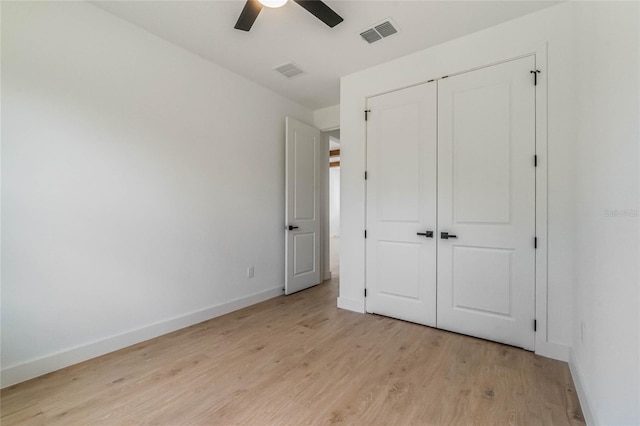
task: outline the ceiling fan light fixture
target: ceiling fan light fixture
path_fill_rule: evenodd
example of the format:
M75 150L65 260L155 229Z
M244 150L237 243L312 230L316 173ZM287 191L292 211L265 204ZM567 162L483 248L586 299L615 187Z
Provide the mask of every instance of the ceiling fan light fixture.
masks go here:
M285 5L288 0L258 0L262 5L268 7L273 8L277 8Z
M274 8L284 6L288 0L246 0L245 4L234 28L243 31L249 31L253 25L260 12L264 6ZM332 28L342 22L343 18L341 17L321 0L292 0L328 26Z

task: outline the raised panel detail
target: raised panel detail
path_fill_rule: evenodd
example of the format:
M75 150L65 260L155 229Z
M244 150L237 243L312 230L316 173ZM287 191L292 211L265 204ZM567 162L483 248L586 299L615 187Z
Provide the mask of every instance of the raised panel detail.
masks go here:
M510 223L511 187L511 140L510 99L511 89L508 81L499 84L460 91L455 93L453 99L453 159L454 223Z
M505 316L511 316L511 293L512 279L511 268L513 250L476 247L453 247L453 307L478 311Z
M317 140L313 137L313 143L300 138L300 135L296 132L294 136L295 173L294 188L294 220L315 220L315 210L315 166L308 167L316 164Z
M379 241L377 246L378 252L378 274L380 293L414 299L419 299L420 295L420 279L419 275L420 253L421 244L417 243L405 243L397 242Z
M419 205L420 201L420 142L420 105L416 103L411 103L381 110L379 119L378 158L378 202L379 220L396 222L419 221L420 217Z
M314 260L315 260L315 233L300 233L293 236L294 267L293 274L295 276L315 271L316 267Z

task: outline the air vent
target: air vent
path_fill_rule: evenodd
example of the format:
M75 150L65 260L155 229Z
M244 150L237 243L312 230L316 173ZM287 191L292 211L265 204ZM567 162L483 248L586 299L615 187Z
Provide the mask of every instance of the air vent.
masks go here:
M304 73L304 71L298 67L295 63L291 62L279 66L274 69L286 77L290 79Z
M377 32L373 29L370 29L365 31L360 34L362 38L368 42L370 44L374 42L382 39L382 36Z
M381 24L376 26L375 29L382 37L387 37L397 33L397 31L395 27L389 21L385 21L385 22Z
M383 21L373 25L360 33L361 37L370 44L390 36L399 32L398 27L390 18Z

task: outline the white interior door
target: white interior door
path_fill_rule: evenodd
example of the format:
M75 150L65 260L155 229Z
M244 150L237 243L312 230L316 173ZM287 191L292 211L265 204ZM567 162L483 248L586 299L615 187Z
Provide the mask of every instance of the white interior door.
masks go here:
M285 192L286 196L285 205L286 234L285 245L285 293L290 294L321 283L320 246L320 176L319 172L320 144L320 131L315 128L287 116L286 121L286 185Z
M438 86L438 310L437 327L530 349L534 349L535 238L535 90L530 72L535 69L535 58L531 56L440 80ZM445 239L441 234L448 233L457 237Z
M370 112L367 124L367 179L366 304L367 312L380 314L435 327L436 318L436 241L433 235L436 229L436 83L427 83L421 85L370 98L367 102L367 108Z

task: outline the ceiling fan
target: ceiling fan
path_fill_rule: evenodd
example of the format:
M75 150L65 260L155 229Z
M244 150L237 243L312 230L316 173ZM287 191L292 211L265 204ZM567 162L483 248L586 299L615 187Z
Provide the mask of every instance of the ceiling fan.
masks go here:
M248 31L250 30L258 15L264 6L275 8L285 5L288 0L247 0L238 20L234 28L239 30ZM344 20L341 17L321 0L292 0L296 3L308 11L327 25L332 28Z

